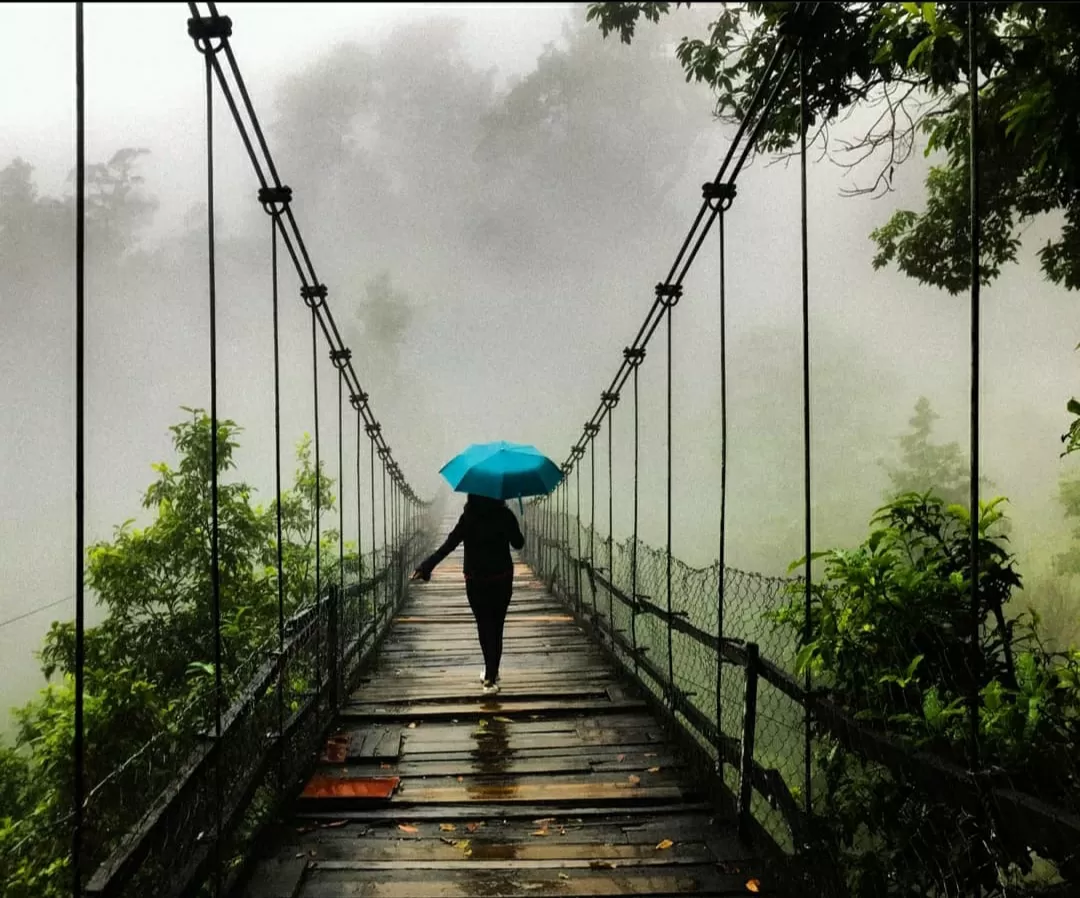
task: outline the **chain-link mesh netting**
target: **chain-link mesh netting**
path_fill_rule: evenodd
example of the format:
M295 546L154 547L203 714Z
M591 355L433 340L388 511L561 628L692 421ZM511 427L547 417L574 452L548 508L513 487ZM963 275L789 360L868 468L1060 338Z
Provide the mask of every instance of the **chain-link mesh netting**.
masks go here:
M806 582L726 569L721 627L718 565L695 569L642 542L615 541L565 512L570 506L557 491L552 499L529 506L527 558L544 580L595 627L595 634L654 697L674 707L676 719L714 761L721 753L724 784L737 795L740 787L739 750L746 736L747 645L758 651L750 814L781 849L798 853L802 873L823 893L836 894L1002 895L1057 894L1077 878L1077 758L1068 752L1077 722L1060 716L1059 741L1033 749L1037 762L1052 761L1036 770L1031 758L999 757L977 777L965 766L964 731L969 725L970 644L960 626L969 592L929 595L918 619L886 625L884 608L864 622L850 604L842 606L827 575L812 587L812 622L819 639L830 627L858 625L851 642L879 630L874 669L920 654L908 675L924 667L931 670L940 707L921 709L941 732L917 734L900 715L884 713L910 686L901 675L856 690L836 676L825 677L809 700L797 664L805 618ZM1037 690L1039 671L1016 643L1007 651L996 631L991 598L982 632L984 664L1011 667L1020 689ZM985 753L996 713L1018 714L1015 704L997 699L984 690L980 721ZM1076 658L1062 656L1061 685L1076 671ZM1040 709L1032 701L1025 709L1035 724ZM807 742L807 704L813 729ZM809 784L812 813L805 813ZM917 690L913 694L921 705L928 700ZM919 586L935 589L926 577Z

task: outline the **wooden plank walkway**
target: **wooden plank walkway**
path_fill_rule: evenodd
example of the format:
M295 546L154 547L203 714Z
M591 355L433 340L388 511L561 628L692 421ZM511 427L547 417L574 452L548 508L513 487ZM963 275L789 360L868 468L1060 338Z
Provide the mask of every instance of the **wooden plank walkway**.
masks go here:
M683 765L658 724L580 628L523 563L515 563L515 588L506 630L501 693L489 698L480 693L482 663L474 624L464 594L460 549L436 570L429 584L416 584L381 651L376 671L366 677L344 708L322 759L287 821L262 840L263 852L243 893L248 898L446 898L453 896L654 896L693 893L714 896L767 894L768 883L758 864L736 839L733 827L713 822L712 809L685 779ZM390 797L370 797L381 789Z

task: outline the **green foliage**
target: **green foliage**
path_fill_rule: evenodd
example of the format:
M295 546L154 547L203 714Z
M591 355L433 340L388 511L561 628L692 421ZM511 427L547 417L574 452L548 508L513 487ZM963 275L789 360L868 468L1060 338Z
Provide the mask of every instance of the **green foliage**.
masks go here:
M178 464L153 464L156 478L144 494L143 507L155 513L152 522L141 529L129 521L117 527L112 537L87 548L86 581L106 614L101 623L86 630L85 732L87 785L97 789L89 805L84 847L89 869L102 860L174 773L200 731L212 721L215 665L211 609L211 420L202 409L186 409L189 419L171 428ZM17 711L17 746L0 748L0 890L4 895L49 898L70 893L70 830L64 823L72 806L74 690L74 623L53 623L40 654L43 672L52 680L38 698ZM278 614L276 508L255 505L249 485L231 478L240 429L232 420L220 420L217 431L222 673L228 699L241 687L276 638ZM314 470L307 436L297 446L298 465L292 488L281 495L285 615L313 599L315 588L315 504L325 513L335 508L332 480ZM328 528L321 536L323 589L338 579L338 532ZM360 570L359 559L352 554L347 567L352 576Z
M1036 618L1006 617L1007 602L1022 582L999 530L1003 522L1001 498L982 504L978 525L978 586L973 610L970 571L969 517L966 509L930 494L902 494L875 514L868 539L858 549L821 552L822 576L812 585L809 628L806 624L802 583L791 584L791 604L770 616L799 637L798 672L811 670L815 683L867 724L902 736L912 744L962 765L968 763L969 697L979 694L980 765L1007 772L1012 786L1055 803L1080 797L1074 757L1080 734L1079 654L1054 655L1042 648ZM905 786L884 769L842 749L826 731L816 734L821 785L815 796L822 850L828 846L852 895L925 895L950 882L959 894L1001 895L1000 872L1028 872L1032 866L1027 845L1010 844L985 821L958 816L947 795L936 801Z
M910 157L918 134L926 136L926 153L939 152L944 160L927 174L925 211L900 210L871 235L878 247L875 267L894 263L904 274L955 293L969 283L967 7L966 3L822 3L808 24L794 20L796 5L787 1L723 4L704 38L684 37L676 50L688 79L708 83L717 93L716 113L724 121L742 118L777 43L805 25L810 49L806 66L808 126L825 139L828 126L855 109L881 107L886 111L851 149L857 161L877 156L882 167L870 192L890 189L895 168ZM1015 260L1020 227L1031 218L1050 211L1064 214L1059 234L1038 252L1045 277L1072 290L1080 287L1080 179L1073 149L1080 135L1080 77L1074 61L1080 57L1080 18L1071 4L979 3L977 42L981 86L980 153L984 280L995 278L1003 264ZM668 3L592 3L587 16L606 34L616 31L629 44L639 17L655 22L671 9ZM761 135L760 148L766 152L789 151L799 137L799 98L794 77L780 91L777 107Z

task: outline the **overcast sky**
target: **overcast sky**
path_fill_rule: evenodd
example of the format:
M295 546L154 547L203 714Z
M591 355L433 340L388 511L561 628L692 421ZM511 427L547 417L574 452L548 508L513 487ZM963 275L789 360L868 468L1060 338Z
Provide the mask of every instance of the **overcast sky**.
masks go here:
M233 46L258 112L267 113L272 85L282 73L294 71L332 43L348 40L376 43L397 23L447 12L466 23L465 44L479 65L496 67L504 79L532 65L545 43L556 39L574 4L378 3L225 3L218 10L234 19ZM113 136L122 132L129 142L183 138L184 112L201 120L201 59L186 31L187 3L88 3L85 7L88 158L113 147ZM22 155L39 165L43 187L57 185L73 165L71 137L74 125L74 3L4 3L0 5L0 129L0 160Z

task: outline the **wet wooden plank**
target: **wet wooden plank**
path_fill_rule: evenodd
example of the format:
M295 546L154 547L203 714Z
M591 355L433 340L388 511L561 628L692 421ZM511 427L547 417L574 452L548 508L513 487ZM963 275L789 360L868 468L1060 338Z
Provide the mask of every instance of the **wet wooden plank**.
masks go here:
M587 898L594 896L665 896L679 894L710 896L747 895L746 878L720 873L705 865L691 866L674 873L658 873L650 869L582 870L561 871L556 869L510 870L440 870L422 871L399 869L396 876L382 871L369 872L353 869L320 869L316 861L312 866L300 893L303 898L465 898L480 895L490 898L519 898L530 895Z
M443 565L431 583L417 588L399 614L376 669L364 677L337 721L334 753L314 770L320 777L399 776L394 797L376 804L334 799L332 787L297 805L264 839L265 860L257 866L259 898L449 898L453 896L517 896L746 895L748 878L762 883L758 894L769 894L764 862L738 840L732 821L716 821L679 756L637 692L620 679L585 633L524 567L519 566L505 635L501 693L484 697L480 690L481 658L460 575L460 554Z

